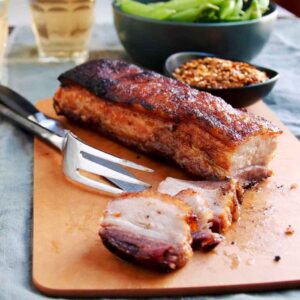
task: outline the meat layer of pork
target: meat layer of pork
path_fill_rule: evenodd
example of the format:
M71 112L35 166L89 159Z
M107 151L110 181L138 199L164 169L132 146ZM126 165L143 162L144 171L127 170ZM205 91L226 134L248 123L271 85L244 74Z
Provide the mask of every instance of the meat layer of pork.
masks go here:
M157 192L147 190L139 193L129 193L109 202L103 218L101 222L101 227L99 233L103 243L109 250L118 256L128 261L154 269L165 271L170 271L180 268L185 265L192 256L191 241L192 243L191 228L195 227L195 219L192 215L192 211L190 207L181 201L167 195L163 195Z
M192 207L194 212L202 222L202 226L209 228L213 232L218 233L222 233L226 232L233 222L238 220L240 211L240 203L243 191L239 183L235 180L213 181L191 181L172 178L169 177L160 183L158 190L161 193L177 197Z

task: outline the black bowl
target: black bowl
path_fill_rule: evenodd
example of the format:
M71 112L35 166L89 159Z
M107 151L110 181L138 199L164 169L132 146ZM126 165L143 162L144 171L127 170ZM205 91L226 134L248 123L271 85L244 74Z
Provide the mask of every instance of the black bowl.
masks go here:
M276 4L270 4L269 12L261 18L247 21L206 23L194 23L178 22L160 21L136 16L122 12L114 3L113 5L114 23L120 40L127 52L135 62L146 67L159 70L162 66L166 58L173 53L185 51L197 51L214 53L223 57L232 58L238 60L250 60L258 54L266 43L269 37L277 15ZM146 3L151 2L155 2L155 0L138 0Z
M235 107L245 107L250 105L256 102L264 97L271 91L279 77L279 75L276 71L252 64L257 69L265 72L269 79L261 83L249 85L247 86L236 88L214 89L210 88L196 88L202 91L208 92L214 95L222 98L228 103ZM177 67L190 60L193 59L208 57L214 57L223 58L214 54L199 52L183 52L179 53L176 53L170 56L166 61L164 67L164 71L165 75L169 76L174 78L173 73Z

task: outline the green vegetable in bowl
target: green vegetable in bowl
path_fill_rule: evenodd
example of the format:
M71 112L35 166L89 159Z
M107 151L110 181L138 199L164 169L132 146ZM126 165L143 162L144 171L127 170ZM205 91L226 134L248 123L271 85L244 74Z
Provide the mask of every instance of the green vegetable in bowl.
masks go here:
M251 4L247 10L245 12L243 20L244 18L244 20L260 18L265 11L267 11L269 5L269 1L267 0L252 0Z
M240 21L260 18L269 8L269 0L172 0L164 2L160 2L144 4L134 0L116 0L116 5L119 6L122 11L131 14L152 19L182 22L209 22Z
M236 1L234 0L224 0L222 4L220 6L220 11L219 15L221 20L226 20L226 18L227 18L234 14L235 10Z
M186 22L194 22L198 20L200 16L204 14L205 15L208 10L212 11L213 10L217 11L219 10L218 6L212 4L206 3L208 4L202 4L198 6L200 7L195 8L191 8L182 10L171 16L170 16L169 20L171 21Z
M170 9L162 5L153 4L151 5L147 5L131 0L120 0L122 1L118 1L117 5L119 5L122 11L131 14L143 17L147 17L153 19L163 20L167 19L176 13L176 10L172 9Z

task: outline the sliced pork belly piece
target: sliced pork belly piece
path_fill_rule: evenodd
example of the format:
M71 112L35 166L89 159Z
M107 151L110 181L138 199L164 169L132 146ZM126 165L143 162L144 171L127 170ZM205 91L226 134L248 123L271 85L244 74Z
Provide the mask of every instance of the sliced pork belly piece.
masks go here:
M200 193L196 192L191 189L186 189L176 194L176 198L180 199L192 208L194 214L197 218L197 226L192 229L192 233L193 243L192 242L193 249L197 249L210 250L219 244L224 238L221 234L212 232L214 214L210 207L208 202Z
M228 229L234 221L238 220L240 208L239 202L241 199L242 189L236 180L216 181L190 181L177 179L169 177L160 183L158 190L161 193L170 195L179 198L187 194L182 194L182 191L187 190L191 190L197 193L198 200L200 208L199 208L202 212L202 205L203 201L211 212L212 217L210 221L211 223L211 228L213 232L222 233L228 230ZM188 196L183 198L184 202L191 201L195 201L192 199L188 200ZM193 194L191 198L196 196ZM202 199L202 202L199 200Z
M240 178L248 185L259 181L271 175L268 164L272 157L277 143L277 138L283 132L266 120L245 111L233 108L223 100L208 93L198 91L185 84L151 71L144 70L138 66L115 60L101 59L87 62L64 73L59 76L61 85L54 96L54 107L57 113L75 121L80 122L117 140L128 146L134 147L146 153L155 154L171 159L189 172L202 178L223 180L227 178Z
M138 193L131 193L125 194L114 200L110 201L103 217L99 233L103 243L110 251L125 260L151 268L163 271L171 271L183 267L192 256L192 250L191 245L192 239L190 229L195 227L195 219L192 215L191 208L178 199L149 190Z

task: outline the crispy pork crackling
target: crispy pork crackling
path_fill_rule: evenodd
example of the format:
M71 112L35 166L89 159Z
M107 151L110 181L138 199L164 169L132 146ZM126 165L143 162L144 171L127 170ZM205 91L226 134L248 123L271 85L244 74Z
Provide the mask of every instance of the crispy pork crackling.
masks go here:
M247 184L256 182L273 174L267 167L273 155L281 130L274 126L269 121L240 109L235 109L221 99L210 94L196 90L183 83L166 77L154 72L145 70L132 64L116 60L101 59L87 62L68 71L59 76L61 85L54 96L54 108L59 115L64 115L70 119L84 124L119 141L128 146L134 147L144 152L155 154L171 159L189 172L203 178L214 179L239 178Z

